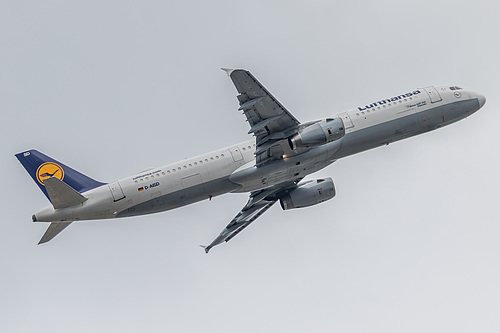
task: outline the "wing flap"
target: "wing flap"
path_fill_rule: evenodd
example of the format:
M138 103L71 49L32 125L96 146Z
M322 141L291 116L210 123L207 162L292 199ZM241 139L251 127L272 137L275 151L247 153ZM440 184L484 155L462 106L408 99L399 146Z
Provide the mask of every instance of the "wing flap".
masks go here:
M265 98L267 97L265 96L261 96L249 100L240 105L241 106L237 109L241 111L246 109L250 109L256 104Z
M251 133L257 134L257 132L264 130L266 126L267 126L273 121L274 121L278 120L281 116L282 115L278 115L259 122L252 126L248 133L249 134L253 134Z

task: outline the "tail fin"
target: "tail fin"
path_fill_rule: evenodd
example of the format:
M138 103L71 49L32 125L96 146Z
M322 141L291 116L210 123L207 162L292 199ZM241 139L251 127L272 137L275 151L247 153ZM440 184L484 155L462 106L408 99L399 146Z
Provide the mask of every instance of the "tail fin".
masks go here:
M97 181L51 158L35 150L29 150L15 155L48 199L52 202L50 197L44 184L44 180L52 177L57 178L68 185L79 193L98 187L105 184Z

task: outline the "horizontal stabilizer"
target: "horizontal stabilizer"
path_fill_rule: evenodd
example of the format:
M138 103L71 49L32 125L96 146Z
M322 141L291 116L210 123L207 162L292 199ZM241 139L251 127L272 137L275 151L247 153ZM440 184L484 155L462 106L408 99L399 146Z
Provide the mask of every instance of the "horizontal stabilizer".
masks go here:
M44 179L43 183L46 189L50 200L55 210L56 209L65 208L80 204L89 199L83 196L67 184L55 177Z
M51 240L72 223L73 222L52 222L46 231L41 239L38 244L42 244L47 242Z

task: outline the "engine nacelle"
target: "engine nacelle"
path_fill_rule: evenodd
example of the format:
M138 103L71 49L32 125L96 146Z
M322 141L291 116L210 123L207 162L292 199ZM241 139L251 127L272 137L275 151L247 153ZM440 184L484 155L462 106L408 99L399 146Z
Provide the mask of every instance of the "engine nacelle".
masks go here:
M314 123L299 130L300 131L289 139L289 144L291 149L296 150L302 148L309 148L322 145L339 139L345 135L345 131L343 121L339 118L327 118L329 119Z
M308 181L298 185L299 186L280 198L280 204L283 210L306 207L318 204L334 197L336 193L333 181L330 177L324 179L320 179Z

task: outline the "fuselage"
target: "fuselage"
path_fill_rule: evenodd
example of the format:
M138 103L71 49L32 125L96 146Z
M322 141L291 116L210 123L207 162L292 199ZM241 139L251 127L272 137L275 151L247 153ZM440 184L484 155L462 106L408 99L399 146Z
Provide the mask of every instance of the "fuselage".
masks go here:
M282 158L257 167L255 163L255 140L250 140L178 162L136 174L82 193L88 200L79 205L56 210L51 206L35 214L34 220L47 222L104 219L148 214L173 209L230 192L251 192L288 181L300 179L325 167L338 159L436 129L464 118L479 110L486 101L482 95L454 87L441 86L418 89L408 93L387 98L337 114L329 118L340 118L344 126L345 134L341 139L316 147L311 148L293 157L282 156Z

